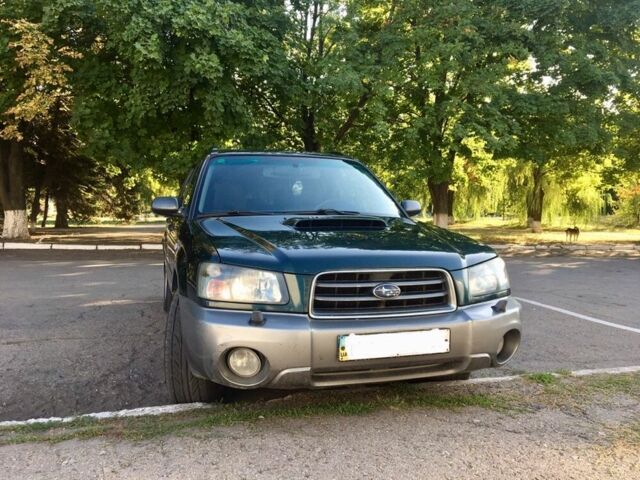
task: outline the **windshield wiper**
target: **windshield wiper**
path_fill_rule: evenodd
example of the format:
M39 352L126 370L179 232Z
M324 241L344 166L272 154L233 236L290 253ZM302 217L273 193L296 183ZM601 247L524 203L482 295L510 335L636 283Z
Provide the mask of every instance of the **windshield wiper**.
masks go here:
M329 208L321 208L314 210L289 211L277 212L280 213L290 214L305 215L358 215L362 212L346 210L341 210Z
M213 217L236 216L250 216L267 215L271 215L275 212L261 211L255 211L233 210L228 211L214 212L197 215L197 219L211 218Z
M322 209L311 210L289 211L255 211L235 210L215 212L207 213L198 215L196 219L200 219L229 216L259 216L283 214L292 215L337 215L358 215L362 213L357 211L331 209L333 208L320 208Z

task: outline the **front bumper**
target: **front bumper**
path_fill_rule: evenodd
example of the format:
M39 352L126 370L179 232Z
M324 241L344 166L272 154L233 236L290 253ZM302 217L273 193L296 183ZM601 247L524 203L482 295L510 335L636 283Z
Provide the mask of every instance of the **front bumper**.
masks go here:
M182 295L179 302L183 336L192 373L220 384L238 388L309 388L403 380L455 374L504 364L511 359L519 343L521 327L519 303L510 297L503 312L490 308L498 302L494 301L462 307L451 313L397 318L328 320L313 319L304 314L282 313L265 313L266 323L261 326L249 325L250 312L207 308ZM451 332L449 353L342 362L338 361L337 337L346 334L386 333L448 327ZM233 374L226 366L226 355L233 347L247 347L261 353L265 366L255 378L244 379ZM512 351L498 356L498 351L506 334Z

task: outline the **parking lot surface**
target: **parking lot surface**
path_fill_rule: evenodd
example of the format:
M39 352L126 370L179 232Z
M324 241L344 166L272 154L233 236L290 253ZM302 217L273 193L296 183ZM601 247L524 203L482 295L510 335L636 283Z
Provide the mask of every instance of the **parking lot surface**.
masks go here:
M161 304L162 280L162 260L159 252L4 251L0 255L0 420L14 420L166 404L169 400L163 377L163 355L164 315ZM524 340L516 358L504 369L479 371L475 376L493 376L524 372L568 370L640 365L640 259L636 258L512 257L507 258L514 295L523 301Z

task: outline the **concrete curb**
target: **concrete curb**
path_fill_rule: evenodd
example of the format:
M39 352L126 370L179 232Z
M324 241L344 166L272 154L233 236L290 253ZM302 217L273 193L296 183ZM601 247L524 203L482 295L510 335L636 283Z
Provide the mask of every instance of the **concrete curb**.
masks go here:
M147 243L131 244L71 244L49 243L12 242L8 242L0 241L0 250L83 250L87 251L120 250L162 250L162 244Z
M35 418L26 420L8 421L0 421L0 428L10 428L36 424L43 425L50 423L68 423L80 419L87 418L100 420L114 418L150 416L157 416L195 410L215 406L215 404L195 403L188 404L177 404L149 407L92 413L63 417ZM603 374L617 375L640 372L640 366L619 367L570 371L567 376L580 377ZM508 382L528 377L531 373L497 377L480 377L467 380L459 380L439 382L446 385L465 385ZM564 376L557 373L550 374L556 377Z
M148 416L153 416L191 411L212 406L211 404L199 403L189 403L187 404L177 404L149 407L145 407L115 411L110 411L63 417L35 418L22 421L6 421L0 422L0 428L8 428L28 425L54 423L68 423L80 419L87 418L99 420L103 419L133 417Z
M595 244L591 245L569 244L542 244L538 245L504 244L490 244L489 246L500 253L511 254L561 255L586 255L635 256L640 256L640 244Z
M640 244L600 244L596 245L562 244L521 245L517 244L489 244L493 249L500 253L529 255L533 254L542 255L585 255L640 256ZM49 243L11 242L0 241L0 250L85 250L89 251L116 250L162 250L162 244L158 243L116 244L71 244Z

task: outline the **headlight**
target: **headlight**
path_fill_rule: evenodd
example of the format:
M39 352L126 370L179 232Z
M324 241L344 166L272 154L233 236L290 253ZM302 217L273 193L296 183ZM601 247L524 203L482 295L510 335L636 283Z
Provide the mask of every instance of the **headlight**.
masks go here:
M505 263L500 257L494 259L469 268L468 270L469 278L469 295L472 301L494 294L507 293L510 287Z
M199 266L198 281L198 296L210 300L228 302L274 304L283 304L288 302L287 292L283 275L279 273L215 263L204 263Z

